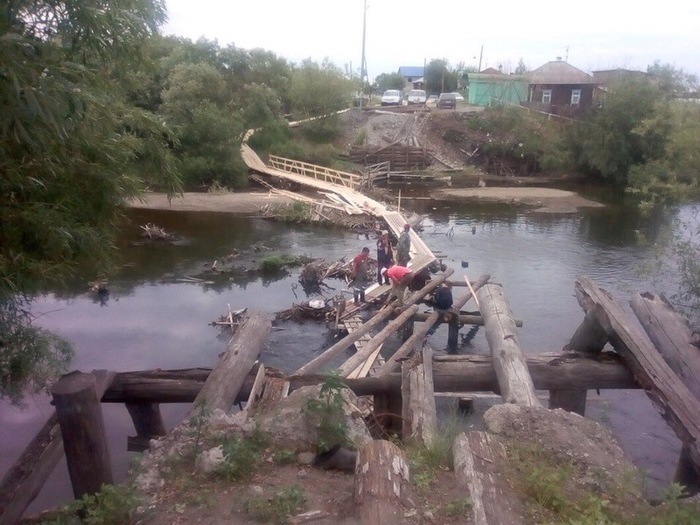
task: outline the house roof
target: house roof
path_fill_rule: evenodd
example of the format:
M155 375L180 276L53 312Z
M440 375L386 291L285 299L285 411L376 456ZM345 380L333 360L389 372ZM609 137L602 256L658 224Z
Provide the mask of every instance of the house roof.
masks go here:
M548 62L530 73L530 84L595 84L597 83L593 76L561 60L557 60Z
M492 67L490 67L478 72L481 74L488 74L503 75L502 71Z
M398 72L399 74L406 78L420 77L424 77L424 66L400 66Z

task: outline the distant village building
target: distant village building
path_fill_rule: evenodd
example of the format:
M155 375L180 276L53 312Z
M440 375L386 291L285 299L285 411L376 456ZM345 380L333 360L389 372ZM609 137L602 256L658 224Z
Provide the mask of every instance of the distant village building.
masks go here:
M528 81L527 77L520 75L506 75L493 68L489 68L479 73L468 73L468 100L469 104L478 106L507 105L517 105L528 101Z
M574 114L581 110L589 109L593 104L594 92L598 83L593 76L571 65L560 59L550 61L536 69L529 74L529 93L527 106L557 114Z
M424 66L401 66L398 71L399 75L403 76L405 81L405 89L424 89L425 82L424 81Z

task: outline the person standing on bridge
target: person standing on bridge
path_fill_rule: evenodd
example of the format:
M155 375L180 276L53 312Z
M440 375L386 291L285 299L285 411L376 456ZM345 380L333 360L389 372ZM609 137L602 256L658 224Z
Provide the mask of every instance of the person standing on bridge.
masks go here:
M368 283L368 268L370 248L364 247L361 252L361 253L354 257L351 263L351 268L353 280L352 284L353 290L353 294L355 303L361 302L365 303L365 289Z
M380 237L377 242L377 261L378 265L377 270L377 278L379 285L383 284L390 284L389 278L383 275L382 270L391 266L394 262L393 251L388 230L383 230Z
M399 237L398 241L397 250L397 265L406 267L411 259L410 250L411 246L410 233L410 224L406 223L403 227L403 230Z

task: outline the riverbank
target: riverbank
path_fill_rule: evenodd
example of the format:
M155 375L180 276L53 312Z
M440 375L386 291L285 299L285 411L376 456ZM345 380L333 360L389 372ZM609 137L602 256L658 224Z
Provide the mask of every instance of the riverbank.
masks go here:
M143 194L140 199L131 201L129 205L134 208L181 211L223 212L241 215L262 215L271 206L281 206L290 204L294 200L284 195L267 192L244 191L227 193L204 193L186 192L169 200L165 193L148 192ZM582 197L572 191L535 187L482 187L477 188L448 188L433 190L429 197L436 200L461 200L475 202L498 202L533 207L535 211L546 213L575 213L579 208L590 207L603 207L604 205Z

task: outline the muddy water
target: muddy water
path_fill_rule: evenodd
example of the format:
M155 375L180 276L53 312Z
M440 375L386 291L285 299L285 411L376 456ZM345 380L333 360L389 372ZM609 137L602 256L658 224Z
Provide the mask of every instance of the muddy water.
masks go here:
M250 269L269 254L299 254L331 260L352 256L364 246L374 244L363 236L320 228L286 226L261 220L236 218L225 214L179 213L134 210L123 232L123 269L110 285L111 295L103 301L86 293L84 283L37 298L36 309L43 314L37 322L69 339L77 349L74 368L86 371L99 368L121 371L140 369L212 366L227 341L209 324L226 311L227 307L276 312L308 298L297 284L298 270L263 278L245 274L213 276L207 272L213 261L238 251L237 266ZM632 212L616 207L563 216L535 214L498 205L481 206L413 201L415 210L426 215L423 238L460 279L464 272L473 280L484 272L503 285L515 316L525 322L518 336L524 352L558 351L568 340L583 317L572 291L575 278L584 273L609 290L627 310L631 293L655 288L639 274L639 268L654 258L649 249L636 243L638 229L654 235L654 227L643 223ZM663 486L671 478L680 445L642 393L635 391L589 392L588 415L610 425L634 460L649 472L650 483ZM333 338L322 324L310 323L276 325L261 360L290 372L329 346ZM52 410L45 396L28 399L23 410L0 404L0 474L6 471ZM134 432L126 409L120 405L105 405L104 411L116 478L124 478L131 454L126 452L126 437ZM60 465L31 509L32 513L71 498L65 463ZM138 224L154 223L179 236L176 243L145 243L140 240ZM488 353L483 330L478 330L474 338L462 344L460 352ZM162 407L168 428L176 424L187 408L181 404ZM441 327L429 341L439 351L445 351L447 332ZM205 285L179 281L186 275L214 281ZM341 283L329 281L339 289ZM390 340L389 349L398 343Z

